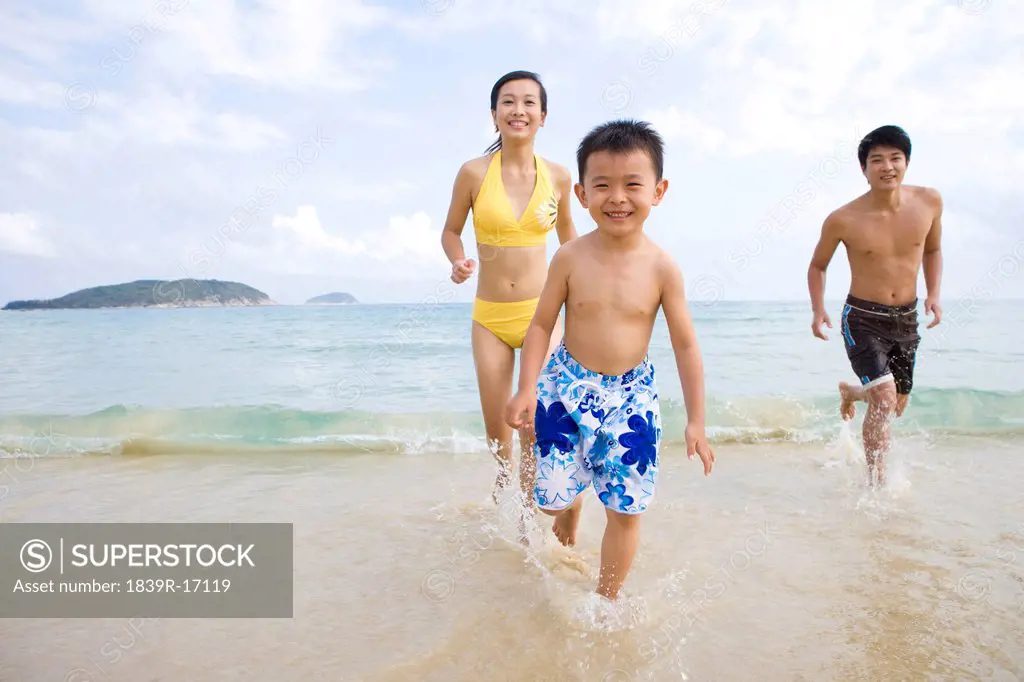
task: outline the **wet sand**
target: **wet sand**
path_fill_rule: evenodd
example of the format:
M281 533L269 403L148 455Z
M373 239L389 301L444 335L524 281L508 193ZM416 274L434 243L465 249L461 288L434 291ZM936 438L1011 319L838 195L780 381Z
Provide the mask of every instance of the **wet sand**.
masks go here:
M867 491L859 454L844 440L828 445L719 445L717 469L708 478L677 449L664 452L659 501L644 519L641 546L621 602L613 611L593 596L604 520L599 502L588 492L576 548L558 546L544 516L528 550L516 542L513 502L490 503L493 469L487 455L203 456L40 458L11 471L0 512L2 522L52 521L282 521L295 523L294 618L290 620L184 619L0 620L0 680L15 682L302 680L389 682L403 680L489 681L778 680L1019 680L1024 673L1024 462L1020 440L966 439L937 442L907 437L890 457L890 488Z

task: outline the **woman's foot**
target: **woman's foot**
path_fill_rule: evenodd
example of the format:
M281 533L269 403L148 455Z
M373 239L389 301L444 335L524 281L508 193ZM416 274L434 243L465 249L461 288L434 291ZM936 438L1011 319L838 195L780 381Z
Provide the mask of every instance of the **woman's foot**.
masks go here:
M575 545L577 528L579 524L582 507L582 495L579 495L570 507L557 516L552 526L552 530L563 546L571 547Z
M492 493L492 498L495 504L499 504L500 499L512 483L512 464L496 456L498 464L498 471Z

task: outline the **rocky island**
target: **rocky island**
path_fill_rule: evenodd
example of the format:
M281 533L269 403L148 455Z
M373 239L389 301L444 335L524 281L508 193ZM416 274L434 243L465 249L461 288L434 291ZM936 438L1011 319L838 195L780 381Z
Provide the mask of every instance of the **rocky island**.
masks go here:
M89 309L150 307L157 308L276 305L267 294L247 285L235 282L212 280L181 279L177 280L140 280L120 284L99 286L76 291L55 299L10 301L2 310Z
M309 299L306 303L308 305L336 305L355 304L359 302L350 293L339 292L332 292Z

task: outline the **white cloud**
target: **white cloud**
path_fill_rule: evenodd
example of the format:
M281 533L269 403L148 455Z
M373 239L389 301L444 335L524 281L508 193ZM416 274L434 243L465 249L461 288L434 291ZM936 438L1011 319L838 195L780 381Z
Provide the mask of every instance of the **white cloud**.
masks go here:
M28 76L17 77L12 73L0 73L0 102L6 102L18 105L29 105L42 108L56 108L61 106L64 87L57 82L43 82L35 81Z
M342 272L374 280L383 284L389 280L428 276L439 272L446 276L450 267L440 247L439 230L424 211L418 211L408 216L390 216L386 226L365 228L353 234L345 225L324 225L315 205L298 206L294 215L274 215L271 222L273 230L269 237L269 244L246 243L228 247L232 255L254 264L258 261L268 271L308 275L326 275Z
M302 2L280 2L261 0L247 11L233 3L206 3L193 0L169 21L166 29L174 44L173 48L168 47L167 67L177 72L182 69L197 69L212 76L230 77L285 89L316 88L320 90L366 88L368 76L387 66L387 60L368 54L359 54L352 42L353 38L365 30L386 25L393 13L389 10L357 0L306 0Z
M275 215L272 221L273 227L287 234L286 239L303 251L315 251L322 250L331 251L334 255L351 256L366 254L367 249L365 242L360 239L350 240L340 236L334 236L326 232L322 226L314 206L299 206L295 216Z
M16 254L32 256L51 257L57 256L54 247L41 232L33 215L22 213L0 213L0 251Z

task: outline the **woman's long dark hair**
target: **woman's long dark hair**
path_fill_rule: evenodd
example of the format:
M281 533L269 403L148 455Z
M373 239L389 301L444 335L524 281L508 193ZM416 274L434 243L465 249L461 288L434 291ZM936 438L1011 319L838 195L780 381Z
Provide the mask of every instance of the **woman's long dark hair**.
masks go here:
M546 90L541 81L539 74L533 72L520 70L508 73L499 78L492 88L490 96L490 107L492 112L496 111L498 99L498 95L502 87L507 83L511 81L527 79L537 83L540 90L541 107L542 113L547 114L547 95ZM499 133L498 139L485 150L485 155L490 154L501 149L501 137Z

